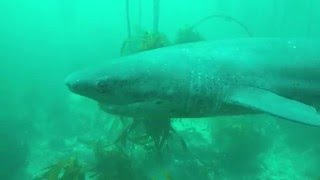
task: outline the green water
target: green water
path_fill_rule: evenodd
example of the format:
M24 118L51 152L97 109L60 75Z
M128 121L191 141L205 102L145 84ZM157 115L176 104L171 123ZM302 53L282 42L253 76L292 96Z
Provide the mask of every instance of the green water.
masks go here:
M130 119L124 119L104 113L93 101L70 93L64 84L64 78L72 71L99 63L109 59L121 56L121 49L128 36L127 26L126 1L96 0L87 1L81 0L32 0L0 0L0 7L0 180L27 180L36 178L53 180L58 179L144 179L160 180L193 179L203 180L220 179L253 179L276 180L280 179L301 180L314 180L319 178L320 129L284 121L263 115L255 116L212 118L195 120L173 120L172 125L178 134L173 133L160 153L145 137L140 137L143 130L142 126L133 133L135 140L130 140L124 148L115 148L114 143ZM257 37L304 37L315 38L320 36L320 2L315 0L250 0L244 1L228 0L200 0L196 1L186 0L160 0L158 31L167 38L161 45L174 44L179 30L193 25L209 15L223 15L234 18L216 18L210 19L195 27L194 31L204 39L209 40L252 36ZM140 0L131 0L129 5L132 36L140 36L139 32L154 32L154 1ZM187 144L187 152L180 138ZM48 171L43 169L54 164Z

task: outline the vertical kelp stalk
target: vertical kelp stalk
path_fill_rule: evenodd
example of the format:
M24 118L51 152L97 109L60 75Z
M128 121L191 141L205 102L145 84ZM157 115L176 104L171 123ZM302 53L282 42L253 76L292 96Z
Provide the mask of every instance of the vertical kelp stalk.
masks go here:
M131 28L130 23L131 25L130 18L130 9L129 4L130 6L129 1L130 0L126 0L126 11L127 25L128 38L132 37L131 36Z
M159 12L160 4L160 0L154 0L154 32L157 33L159 28Z
M142 0L139 0L138 3L138 26L141 30L142 28Z
M312 29L312 25L314 18L314 6L315 8L313 1L309 1L307 6L308 6L308 13L307 17L308 21L307 26L307 30L306 35L307 37L311 37Z

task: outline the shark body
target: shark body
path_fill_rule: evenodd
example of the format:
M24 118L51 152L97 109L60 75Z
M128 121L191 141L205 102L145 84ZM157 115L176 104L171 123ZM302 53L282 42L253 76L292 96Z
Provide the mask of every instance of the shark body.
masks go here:
M258 113L265 113L288 120L315 126L320 126L320 116L316 109L320 107L320 41L309 39L252 38L193 43L163 48L149 51L108 61L101 65L73 73L66 78L66 83L71 91L78 94L92 99L98 102L105 111L122 116L137 117L193 118L226 115L236 115Z

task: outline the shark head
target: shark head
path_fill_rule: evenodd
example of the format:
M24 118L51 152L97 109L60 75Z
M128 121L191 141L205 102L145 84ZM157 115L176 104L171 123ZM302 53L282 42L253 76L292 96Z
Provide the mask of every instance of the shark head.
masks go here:
M85 70L74 72L67 76L66 80L65 78L65 83L69 90L74 93L100 102L104 101L105 99L109 99L108 96L111 96L114 92L114 91L111 87L110 83L107 81L107 77L103 77L103 76L99 77L98 75L93 73L88 69L86 70Z
M103 65L72 73L65 79L65 83L71 92L94 100L100 103L104 103L112 105L125 105L134 103L147 101L155 97L159 87L159 82L152 76L150 76L148 69L152 67L152 63L143 62L144 59L138 58L132 57L128 57L112 60L107 62ZM144 65L140 66L142 62Z

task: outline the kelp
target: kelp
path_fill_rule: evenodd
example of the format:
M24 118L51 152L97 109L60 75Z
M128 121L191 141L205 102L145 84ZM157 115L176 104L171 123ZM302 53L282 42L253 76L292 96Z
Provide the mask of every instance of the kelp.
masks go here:
M72 157L68 159L59 160L54 164L44 169L45 172L41 175L33 179L36 180L85 180L85 173L83 167L78 161L76 158Z
M152 149L160 150L166 145L170 136L175 135L178 137L182 147L185 150L187 150L187 146L184 140L177 133L174 129L171 124L171 118L159 118L161 119L153 118L135 118L130 125L123 130L116 142L125 145L128 140L136 145L143 146L147 150L154 150Z
M169 41L165 34L163 34L158 32L140 31L137 36L132 36L126 39L123 43L121 48L121 52L120 52L122 56L137 53L144 51L155 49L163 47L170 45Z
M249 37L253 37L253 34L245 24L236 18L228 15L220 14L215 14L208 16L202 19L193 25L194 26L189 27L193 30L194 29L205 22L211 19L223 19L227 21L233 22L239 25L245 32Z
M256 116L250 116L250 118L238 117L222 119L214 123L212 137L219 148L215 156L220 165L230 172L235 173L258 173L260 169L258 164L260 163L258 159L259 155L267 151L272 143L272 141L267 134L263 133L263 129L267 124L263 121L255 120Z
M92 164L84 166L75 158L71 157L72 158L58 160L55 164L51 165L43 170L44 172L40 175L34 178L34 180L85 180L86 178L98 180L147 180L146 176L136 166L132 158L126 154L124 150L117 146L112 144L110 145L105 144L103 141L99 140L94 142L85 142L86 145L92 149L96 161Z
M90 178L95 178L98 180L142 180L147 179L142 172L138 170L138 168L134 166L132 159L125 153L122 149L115 145L105 145L102 141L98 141L94 148L94 153L96 161L93 170L93 174Z
M175 43L178 44L188 43L201 41L205 39L200 35L200 33L190 26L186 26L186 27L180 29L177 34L176 37Z
M159 32L159 14L160 0L154 0L153 28L153 31L141 31L141 8L142 6L139 0L139 30L136 35L132 35L131 28L129 2L129 0L126 1L127 23L127 27L128 35L127 39L123 43L121 49L121 55L123 56L138 53L144 51L150 50L163 47L170 45L169 41L165 34ZM185 27L180 29L177 33L176 39L174 44L178 44L194 42L205 40L196 29L199 26L205 22L212 19L223 19L227 21L233 22L240 26L250 38L254 35L252 33L249 29L245 24L236 18L228 15L220 14L212 14L214 15L207 16L190 26Z

